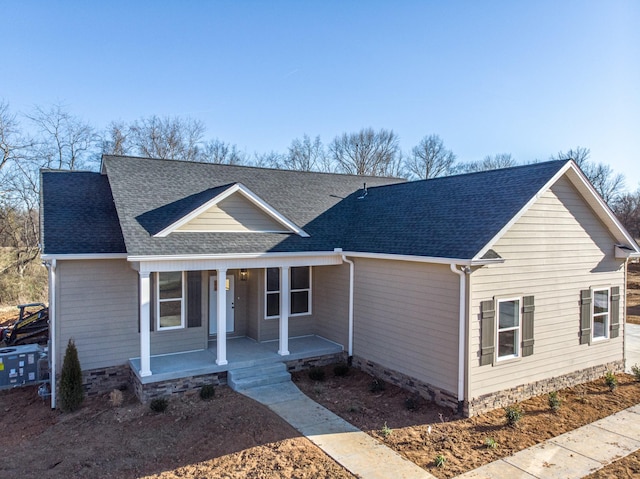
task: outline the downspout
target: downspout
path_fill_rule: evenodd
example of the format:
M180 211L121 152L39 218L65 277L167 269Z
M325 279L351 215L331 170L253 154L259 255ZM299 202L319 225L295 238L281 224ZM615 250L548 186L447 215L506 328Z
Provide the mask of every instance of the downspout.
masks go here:
M348 355L351 359L353 355L353 330L354 308L354 262L346 258L346 256L342 254L342 260L349 264L350 271L349 274L349 304L348 337Z
M50 334L49 348L50 366L51 370L50 373L51 403L51 408L56 409L56 335L56 260L54 257L49 264L50 279L49 284L49 328Z
M629 258L626 257L624 267L624 291L623 289L624 297L624 311L622 320L623 328L623 339L622 343L623 351L623 367L625 373L629 368L627 368L627 350L626 346L627 342L627 326L626 328L627 320L627 290L628 270Z
M470 268L466 266L459 270L454 262L450 264L451 271L458 275L460 279L459 288L459 327L458 350L459 357L458 360L458 380L457 387L458 409L462 412L465 396L465 376L466 354L466 275L470 273Z

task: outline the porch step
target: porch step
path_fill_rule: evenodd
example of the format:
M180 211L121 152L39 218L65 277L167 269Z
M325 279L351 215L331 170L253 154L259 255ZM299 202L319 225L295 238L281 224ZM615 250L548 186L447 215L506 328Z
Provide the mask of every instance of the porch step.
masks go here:
M284 363L279 362L264 365L238 369L228 371L227 380L227 384L234 390L245 390L255 387L281 383L287 382L291 380L291 376Z

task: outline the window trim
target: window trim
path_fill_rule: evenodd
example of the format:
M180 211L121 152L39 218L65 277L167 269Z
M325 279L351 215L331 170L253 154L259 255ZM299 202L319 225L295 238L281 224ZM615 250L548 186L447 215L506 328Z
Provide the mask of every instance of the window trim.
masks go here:
M175 271L167 271L165 272L157 272L156 275L155 287L156 299L154 307L155 307L156 325L156 331L168 331L181 329L185 329L185 289L186 285L185 284L186 276L184 271L180 271L181 277L181 298L170 298L160 299L160 276L164 273L175 273ZM180 325L174 326L161 326L160 305L163 302L176 301L180 300Z
M272 268L278 270L278 290L268 291L268 271L272 267L268 267L264 269L264 319L276 319L280 317L281 286L281 272L279 267ZM270 316L268 314L268 296L276 294L278 295L278 314Z
M496 298L495 315L495 362L503 362L521 359L522 357L522 347L521 343L522 339L522 320L523 296L511 296L513 297ZM500 303L518 301L518 306L517 310L518 316L518 326L500 329ZM515 330L516 331L515 346L515 353L507 356L500 356L500 332Z
M292 279L292 274L289 275L289 281L290 285L289 292L289 298L290 310L291 312L292 298L292 294L295 292L301 292L308 291L308 298L307 311L299 313L294 314L290 312L290 317L308 316L312 314L312 266L300 266L296 268L308 268L308 275L309 273L308 281L309 287L307 288L296 289L294 290L291 285ZM292 270L295 267L291 267Z
M289 279L289 295L288 293L289 309L290 312L288 317L293 317L308 316L312 315L312 272L313 268L309 265L302 266L291 266L290 269L297 268L308 268L309 274L309 288L293 289L291 287L292 275L290 270ZM267 289L268 281L267 276L269 268L264 268L264 318L265 320L278 319L280 318L280 303L279 301L278 315L267 316L267 299L268 295L278 294L280 299L282 294L281 283L281 267L275 267L279 272L278 290L268 291ZM292 314L290 310L292 302L291 298L293 292L302 292L307 290L308 294L308 306L307 311L299 313Z
M610 339L611 311L611 286L605 286L601 287L595 286L597 287L591 287L591 309L590 314L591 336L591 342L598 342L605 341ZM607 294L607 310L603 313L595 313L596 298L595 296L596 292L601 292L606 290ZM603 316L606 318L604 324L604 336L595 336L595 320L596 316Z

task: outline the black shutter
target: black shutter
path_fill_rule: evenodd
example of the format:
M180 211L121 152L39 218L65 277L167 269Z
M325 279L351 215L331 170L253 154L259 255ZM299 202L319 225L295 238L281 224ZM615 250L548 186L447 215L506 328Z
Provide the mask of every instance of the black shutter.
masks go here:
M480 366L494 363L493 362L495 349L495 309L493 300L490 300L481 302L481 347Z
M591 330L591 289L581 290L581 307L580 330L580 344L590 344Z
M619 331L620 323L619 319L620 315L620 287L611 287L611 295L610 328L610 338L615 338L619 336Z
M525 357L533 354L534 338L534 296L524 296L523 299L522 328L522 356Z
M187 274L187 327L200 327L202 323L202 290L201 271L189 271Z

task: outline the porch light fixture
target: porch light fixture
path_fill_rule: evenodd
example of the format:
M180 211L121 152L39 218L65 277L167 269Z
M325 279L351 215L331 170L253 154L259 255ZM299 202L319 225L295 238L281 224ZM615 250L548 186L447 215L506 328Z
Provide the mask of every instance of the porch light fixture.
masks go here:
M247 269L241 269L240 272L240 280L243 281L247 281L248 276L248 272Z

